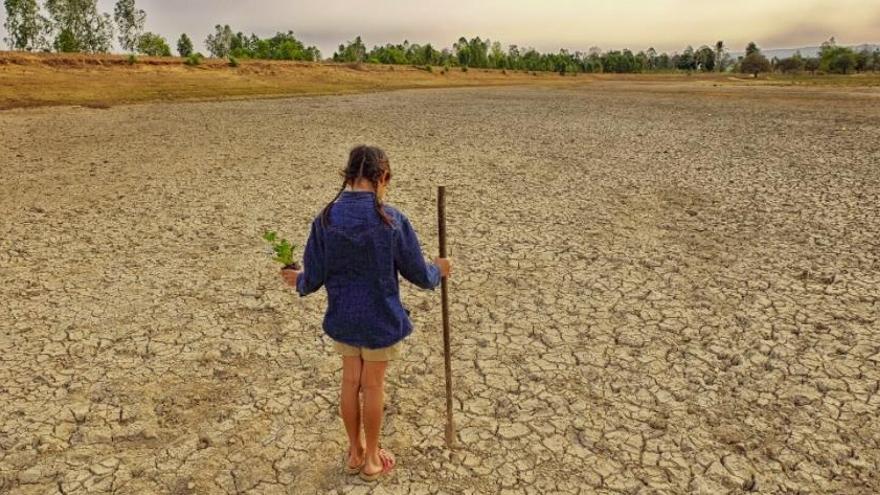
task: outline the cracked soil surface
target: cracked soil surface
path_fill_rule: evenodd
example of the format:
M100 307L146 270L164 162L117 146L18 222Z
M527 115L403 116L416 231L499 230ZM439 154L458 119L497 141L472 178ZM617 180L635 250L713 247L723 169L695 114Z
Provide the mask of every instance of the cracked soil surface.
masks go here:
M0 112L0 493L30 494L137 493L400 493L880 493L880 290L880 99L877 92L598 83L578 89L505 88L406 91L356 96L129 106L106 110L65 108ZM448 184L449 250L457 265L450 285L458 450L443 448L444 392L439 293L403 288L416 328L389 374L384 444L399 457L395 476L379 484L366 484L341 473L345 436L337 411L340 362L321 330L325 294L302 299L283 286L259 236L268 227L303 245L311 217L334 195L348 148L363 141L386 147L395 173L389 199L411 217L428 255L436 253L435 185Z

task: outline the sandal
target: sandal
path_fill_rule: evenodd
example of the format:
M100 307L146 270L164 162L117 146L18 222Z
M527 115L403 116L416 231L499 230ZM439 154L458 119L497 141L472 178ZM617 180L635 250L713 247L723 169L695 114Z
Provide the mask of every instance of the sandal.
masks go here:
M382 470L371 474L366 473L362 470L360 471L359 476L363 481L370 482L375 481L385 475L390 474L396 464L396 460L392 454L388 451L380 448L378 453L383 465Z

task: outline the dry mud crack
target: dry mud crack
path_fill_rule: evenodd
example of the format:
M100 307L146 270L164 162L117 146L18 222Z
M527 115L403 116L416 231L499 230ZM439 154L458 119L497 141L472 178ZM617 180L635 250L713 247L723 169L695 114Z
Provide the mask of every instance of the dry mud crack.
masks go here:
M409 91L356 96L120 107L107 110L72 108L0 112L0 493L375 493L880 493L880 322L880 183L880 115L876 93L809 92L784 89L641 86L619 83L569 90L512 88ZM320 328L324 295L301 300L282 287L274 266L262 253L260 232L271 227L303 244L309 219L333 196L346 150L360 141L385 146L395 168L390 200L409 214L430 253L436 252L434 185L447 183L450 250L458 265L451 287L458 451L443 449L442 348L437 294L404 289L417 328L390 373L385 442L401 460L395 476L381 485L366 485L340 474L345 439L336 408L340 366Z

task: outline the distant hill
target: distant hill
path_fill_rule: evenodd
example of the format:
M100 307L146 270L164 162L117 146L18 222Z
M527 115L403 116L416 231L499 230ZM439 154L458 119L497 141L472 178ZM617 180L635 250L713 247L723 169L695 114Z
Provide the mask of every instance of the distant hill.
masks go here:
M773 57L782 58L786 58L792 56L799 51L803 57L814 57L819 56L820 46L810 46L808 47L773 49L762 49L762 53L767 57L772 59ZM870 52L876 49L880 49L880 44L863 44L859 45L851 46L857 52L867 48ZM746 54L742 51L737 52L731 52L731 56L735 58Z

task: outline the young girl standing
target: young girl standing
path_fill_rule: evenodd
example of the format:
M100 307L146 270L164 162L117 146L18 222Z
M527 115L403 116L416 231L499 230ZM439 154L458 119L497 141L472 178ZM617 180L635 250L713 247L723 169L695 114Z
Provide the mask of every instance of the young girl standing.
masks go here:
M379 447L384 401L384 383L387 363L400 355L401 341L412 332L412 324L400 300L398 274L422 289L434 289L450 272L450 260L437 257L433 263L426 263L417 236L406 215L383 202L391 177L390 163L385 153L377 147L357 146L350 153L342 188L336 196L313 221L304 253L303 271L282 270L282 278L303 297L325 286L328 297L328 305L323 323L324 330L334 342L334 348L342 357L341 414L350 443L346 471L370 482L393 469L396 461L390 452ZM360 434L362 424L364 432L364 443Z

